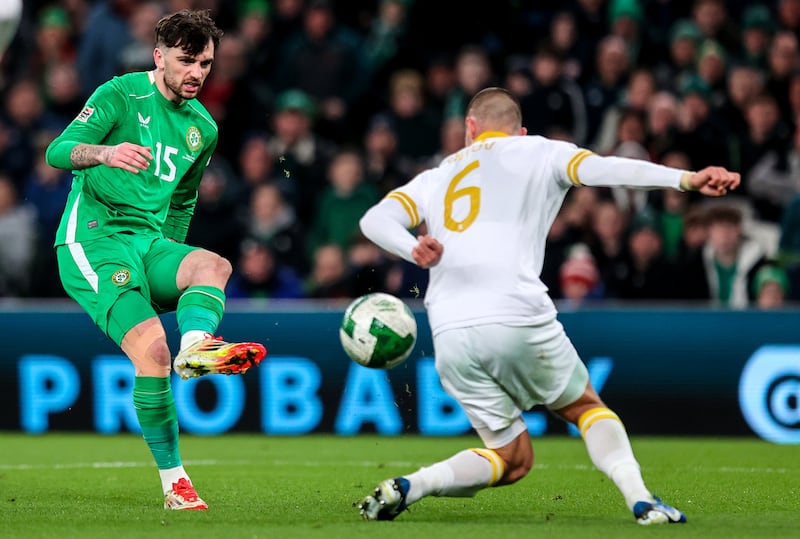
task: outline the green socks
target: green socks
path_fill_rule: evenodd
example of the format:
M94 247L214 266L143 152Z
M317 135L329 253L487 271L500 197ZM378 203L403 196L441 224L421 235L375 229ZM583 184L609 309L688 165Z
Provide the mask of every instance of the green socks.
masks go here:
M199 331L214 334L220 322L224 312L225 298L224 292L218 288L207 286L193 286L186 289L179 299L176 311L176 317L181 335L190 331Z
M173 468L182 465L179 452L178 425L177 415L169 378L162 378L138 376L134 380L133 400L143 436L151 451L159 469Z

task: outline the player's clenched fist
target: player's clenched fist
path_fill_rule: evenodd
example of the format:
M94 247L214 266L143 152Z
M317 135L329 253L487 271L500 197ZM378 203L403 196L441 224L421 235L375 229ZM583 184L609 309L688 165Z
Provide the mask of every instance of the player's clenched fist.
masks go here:
M740 183L740 174L738 173L729 171L722 167L710 166L691 174L688 178L686 187L690 190L698 191L707 196L723 196L730 190L736 189Z
M423 268L429 268L435 266L441 258L443 250L442 244L432 237L428 235L422 235L418 237L418 245L412 249L412 255L417 265Z

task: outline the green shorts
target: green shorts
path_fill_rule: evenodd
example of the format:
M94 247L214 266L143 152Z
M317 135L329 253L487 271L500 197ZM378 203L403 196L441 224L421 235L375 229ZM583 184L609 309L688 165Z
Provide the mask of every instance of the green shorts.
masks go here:
M162 313L174 310L181 293L176 283L178 269L184 257L197 248L150 235L120 234L89 241L56 246L56 251L60 277L65 290L91 317L95 324L107 335L119 345L127 331L142 321ZM127 308L114 310L113 321L110 314L114 306L119 303Z

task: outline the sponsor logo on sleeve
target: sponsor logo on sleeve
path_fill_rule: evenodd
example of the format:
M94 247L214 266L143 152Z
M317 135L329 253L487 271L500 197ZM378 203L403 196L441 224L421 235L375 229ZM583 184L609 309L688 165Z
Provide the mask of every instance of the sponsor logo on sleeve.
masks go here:
M93 107L86 106L78 115L75 120L86 123L93 114L95 110Z

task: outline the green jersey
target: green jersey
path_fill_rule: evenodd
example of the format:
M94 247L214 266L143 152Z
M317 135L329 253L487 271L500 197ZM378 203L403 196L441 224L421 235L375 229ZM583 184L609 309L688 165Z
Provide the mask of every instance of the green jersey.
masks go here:
M70 168L69 155L75 145L80 143L110 145L127 142L150 147L154 159L147 169L136 174L125 170L101 165L75 171L72 186L55 240L55 246L85 241L121 232L149 233L184 242L197 199L197 188L218 141L217 126L204 106L196 100L188 100L178 105L166 99L157 88L153 72L137 72L116 77L97 88L80 113L48 148L47 157L49 163L59 168Z

